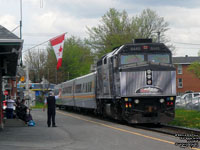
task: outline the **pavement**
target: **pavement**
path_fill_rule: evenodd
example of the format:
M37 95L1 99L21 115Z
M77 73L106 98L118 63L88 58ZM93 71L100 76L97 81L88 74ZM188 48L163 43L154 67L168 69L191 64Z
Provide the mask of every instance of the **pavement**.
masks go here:
M134 128L130 126L119 124L112 122L104 120L100 120L97 118L89 116L85 116L80 114L63 111L57 111L56 116L56 122L58 127L52 127L48 128L46 120L47 114L41 110L37 109L32 111L32 115L35 122L36 122L36 126L32 127L27 126L15 127L5 127L3 131L0 131L0 150L153 150L157 149L162 150L180 150L179 146L174 146L175 142L179 141L176 137L159 133Z

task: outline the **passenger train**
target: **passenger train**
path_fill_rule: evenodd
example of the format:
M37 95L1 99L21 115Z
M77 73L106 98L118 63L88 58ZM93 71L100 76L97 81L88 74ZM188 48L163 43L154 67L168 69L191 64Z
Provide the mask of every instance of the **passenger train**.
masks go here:
M114 49L113 51L103 56L97 63L97 68L96 72L67 81L60 84L56 85L55 90L58 94L58 89L62 88L62 97L56 101L57 107L70 107L76 109L88 109L93 111L99 115L111 117L118 120L124 120L130 123L167 123L174 119L175 113L176 85L176 70L172 63L172 55L170 49L162 43L153 43L151 39L138 39L130 44L126 44Z

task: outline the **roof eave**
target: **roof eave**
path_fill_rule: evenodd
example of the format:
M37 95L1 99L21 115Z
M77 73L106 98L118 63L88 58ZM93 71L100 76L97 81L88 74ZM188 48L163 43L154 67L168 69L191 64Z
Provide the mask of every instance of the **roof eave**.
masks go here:
M0 43L23 43L23 40L21 39L0 39Z

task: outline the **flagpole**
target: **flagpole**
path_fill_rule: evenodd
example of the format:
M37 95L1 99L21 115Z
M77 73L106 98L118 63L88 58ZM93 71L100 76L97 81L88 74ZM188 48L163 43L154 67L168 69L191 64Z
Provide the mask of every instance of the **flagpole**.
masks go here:
M51 40L60 36L60 35L67 34L67 32L64 33L59 35L53 38L43 42L32 47L26 50L22 51L22 53L23 53L32 49L39 46L44 44L45 43L49 42Z

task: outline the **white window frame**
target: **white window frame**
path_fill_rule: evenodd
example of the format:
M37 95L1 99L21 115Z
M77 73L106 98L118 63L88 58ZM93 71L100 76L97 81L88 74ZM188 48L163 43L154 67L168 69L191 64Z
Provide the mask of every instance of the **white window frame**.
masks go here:
M179 74L183 74L182 69L182 65L180 64L178 64L177 69L177 73Z
M183 79L182 78L178 78L178 88L183 88Z

